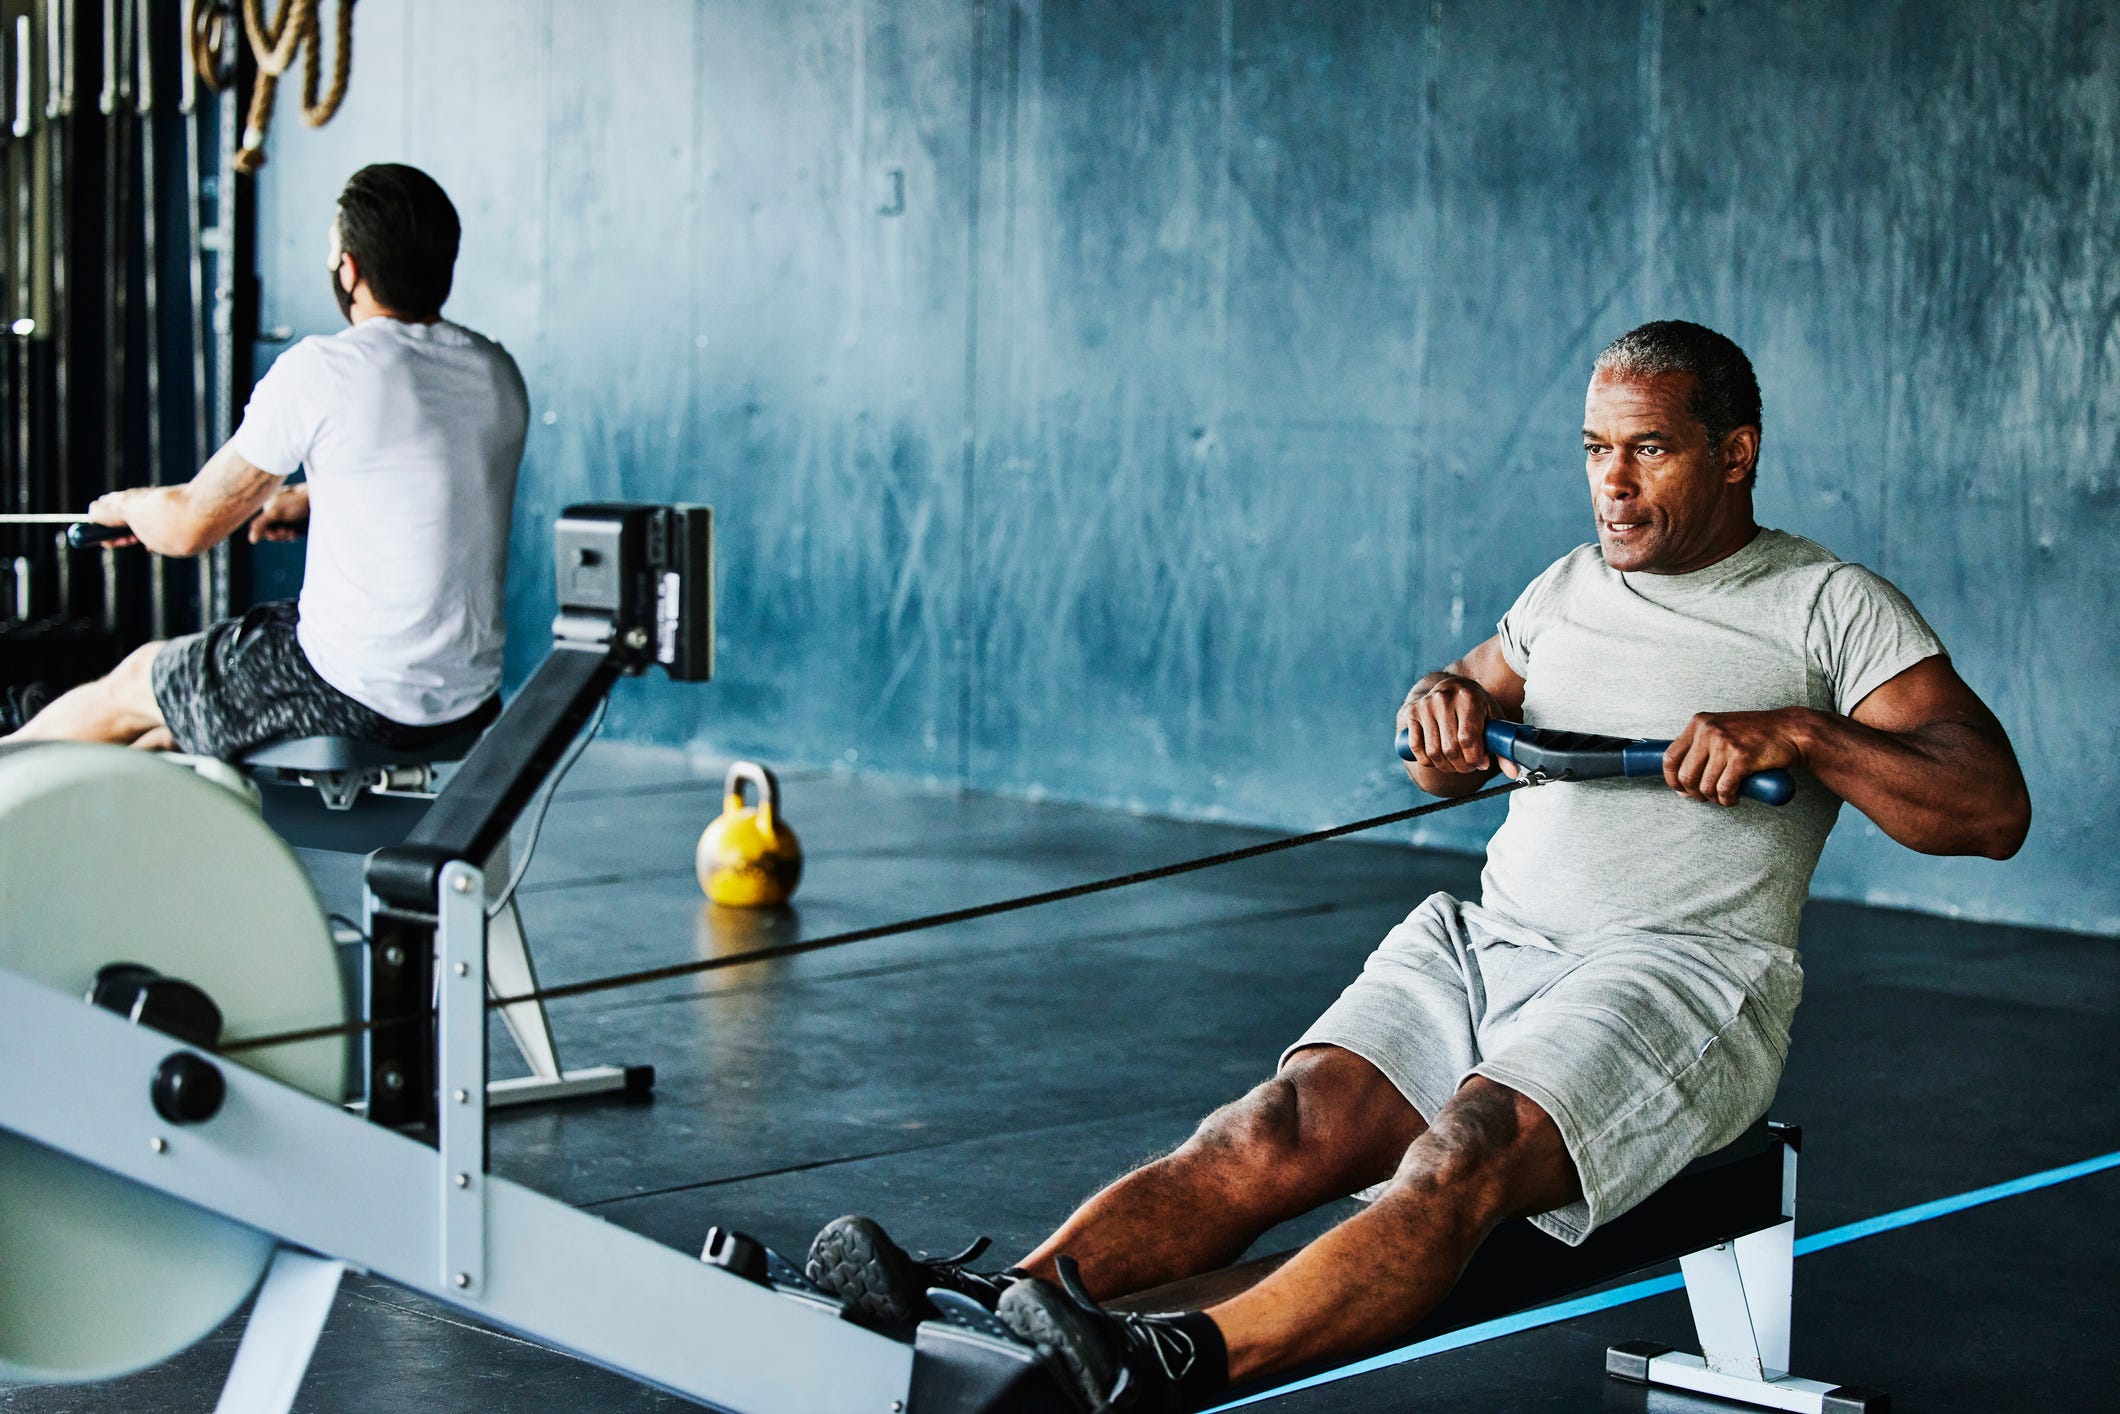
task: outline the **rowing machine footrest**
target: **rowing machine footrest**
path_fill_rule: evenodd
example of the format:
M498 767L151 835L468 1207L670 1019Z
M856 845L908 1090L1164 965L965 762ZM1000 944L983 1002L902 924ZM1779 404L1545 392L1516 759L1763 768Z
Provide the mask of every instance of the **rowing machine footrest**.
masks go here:
M772 1288L782 1295L836 1315L845 1315L842 1305L809 1280L805 1273L775 1250L743 1233L717 1226L709 1230L701 1255L701 1262L719 1267L756 1284Z
M905 1414L1072 1414L1080 1406L1059 1387L1050 1368L1036 1350L1023 1344L991 1313L957 1292L933 1291L929 1295L940 1317L922 1322L915 1331L913 1368Z

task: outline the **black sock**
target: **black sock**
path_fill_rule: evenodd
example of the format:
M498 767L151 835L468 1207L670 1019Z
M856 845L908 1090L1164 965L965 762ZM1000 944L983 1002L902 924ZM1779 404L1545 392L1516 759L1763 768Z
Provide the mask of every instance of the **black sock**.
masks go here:
M1225 1338L1217 1325L1204 1311L1188 1311L1155 1318L1184 1333L1191 1339L1196 1355L1175 1384L1180 1407L1192 1409L1204 1408L1228 1386L1228 1356Z

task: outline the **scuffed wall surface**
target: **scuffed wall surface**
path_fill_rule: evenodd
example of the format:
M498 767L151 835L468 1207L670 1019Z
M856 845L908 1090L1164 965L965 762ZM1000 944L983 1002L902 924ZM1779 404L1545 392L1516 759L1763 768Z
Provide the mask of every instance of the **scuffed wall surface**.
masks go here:
M1819 874L1819 893L2057 926L2120 931L2120 888L2104 865L2119 826L2115 575L2105 560L2120 537L2120 281L2111 252L2120 143L2120 35L2099 5L1720 3L1095 3L362 0L354 94L330 129L281 128L262 190L266 325L329 329L322 232L337 185L362 161L413 160L450 188L468 227L452 316L503 339L522 361L537 406L518 513L511 668L524 672L546 640L549 518L570 499L708 499L721 530L721 676L705 690L629 683L610 732L1201 816L1309 827L1409 800L1389 755L1390 715L1410 678L1482 637L1531 574L1589 534L1575 433L1586 366L1604 341L1642 319L1677 314L1723 327L1753 353L1768 399L1760 516L1876 567L1912 593L2019 743L2039 811L2032 841L2013 863L1919 859L1847 816ZM1475 849L1495 818L1483 807L1436 818L1425 842Z

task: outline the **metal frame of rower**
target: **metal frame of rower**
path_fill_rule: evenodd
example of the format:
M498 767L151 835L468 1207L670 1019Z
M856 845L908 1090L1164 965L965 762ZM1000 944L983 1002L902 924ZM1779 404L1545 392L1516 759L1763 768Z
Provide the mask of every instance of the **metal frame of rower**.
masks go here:
M684 1397L742 1414L795 1408L819 1414L1054 1414L1075 1408L1038 1358L970 1302L949 1302L907 1342L851 1323L791 1265L747 1237L714 1229L697 1259L488 1172L486 1062L488 920L483 862L618 677L659 663L676 678L704 678L711 669L711 538L704 508L570 507L556 531L561 609L555 650L404 843L370 861L372 1026L366 1051L371 1103L364 1117L0 968L0 1073L39 1075L39 1084L0 1087L0 1126L279 1240L218 1407L227 1414L281 1414L290 1407L345 1270L368 1271L503 1328ZM1885 1410L1884 1396L1787 1376L1797 1134L1762 1123L1572 1249L1520 1222L1492 1236L1416 1339L1550 1301L1674 1257L1681 1261L1705 1353L1695 1358L1640 1345L1613 1348L1610 1374L1805 1414ZM179 1057L225 1082L218 1105L185 1123L157 1110L151 1080ZM1137 1308L1240 1287L1273 1268L1271 1258L1134 1298Z
M513 902L488 919L483 869L504 867L510 829L619 678L659 663L675 680L703 680L712 674L711 515L705 508L570 507L555 528L555 561L560 601L553 651L471 752L400 843L374 852L366 869L369 1021L364 1064L369 1116L386 1125L434 1124L434 1046L422 1019L430 1016L439 911L436 880L451 863L475 863L480 869L479 911L483 961L504 996L534 992L536 981ZM646 1067L602 1067L572 1074L560 1071L541 1001L504 1008L502 1016L536 1073L522 1082L480 1082L491 1105L646 1087L653 1075Z
M474 750L484 730L477 725L422 752L409 752L339 737L306 738L272 744L246 754L234 764L260 788L264 818L291 846L333 853L363 855L403 842L438 797L437 768L454 767ZM543 1002L534 999L499 1008L499 1014L529 1074L488 1081L488 1104L494 1108L577 1100L618 1093L643 1095L654 1088L652 1065L565 1066ZM538 977L517 902L512 893L488 912L488 983L494 996L533 996L539 989ZM483 866L490 881L503 887L511 869L507 836ZM350 933L339 940L364 945L363 935Z

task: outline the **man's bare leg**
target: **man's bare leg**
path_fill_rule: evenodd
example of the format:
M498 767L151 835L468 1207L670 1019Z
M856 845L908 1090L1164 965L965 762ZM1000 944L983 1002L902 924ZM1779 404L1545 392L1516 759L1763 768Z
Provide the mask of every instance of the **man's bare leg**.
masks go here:
M105 677L72 689L54 700L22 727L0 741L17 742L65 740L130 744L166 726L152 689L151 665L164 644L154 641L135 650Z
M1577 1174L1556 1126L1540 1107L1517 1092L1475 1075L1462 1086L1429 1129L1408 1148L1387 1190L1371 1206L1325 1234L1252 1289L1206 1312L1225 1337L1232 1382L1373 1347L1408 1331L1449 1292L1480 1242L1502 1221L1562 1207L1580 1197Z
M1391 1177L1426 1128L1420 1114L1371 1063L1339 1047L1317 1046L1298 1051L1275 1077L1207 1118L1185 1144L1105 1188L1082 1205L1057 1231L1018 1265L1032 1275L1055 1281L1054 1259L1062 1253L1073 1257L1092 1296L1111 1299L1227 1265L1274 1224Z

